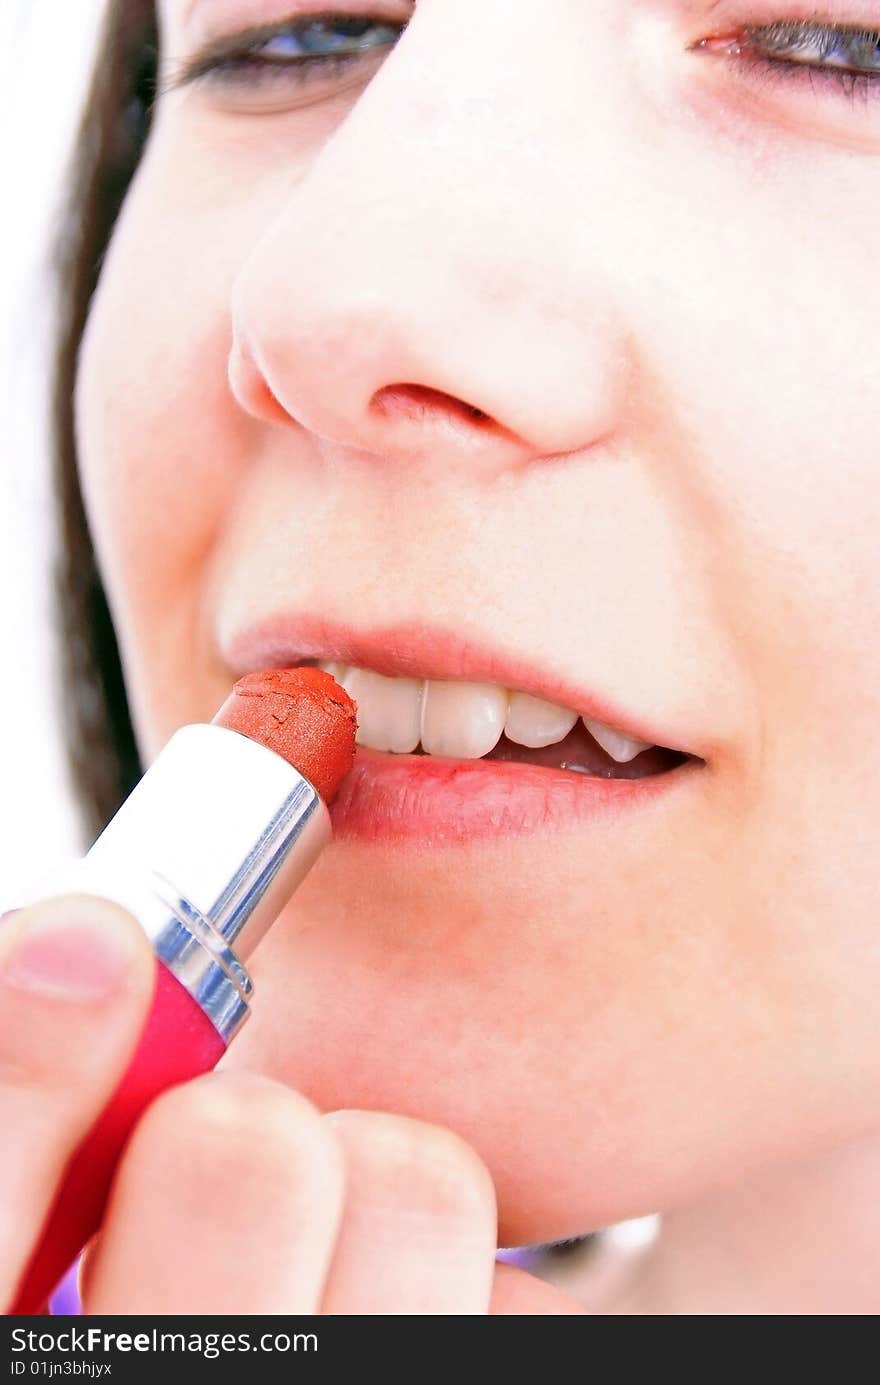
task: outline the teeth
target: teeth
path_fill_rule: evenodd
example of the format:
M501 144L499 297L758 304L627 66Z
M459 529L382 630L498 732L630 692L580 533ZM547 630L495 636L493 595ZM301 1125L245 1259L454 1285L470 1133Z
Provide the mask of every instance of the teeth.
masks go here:
M582 717L584 725L601 747L618 763L627 763L644 750L650 748L651 743L630 737L598 721Z
M346 669L342 665L340 673L332 673L358 705L357 742L373 749L398 753L411 753L417 748L420 737L421 709L424 684L422 680L403 678L391 678L357 668Z
M349 666L343 663L326 661L320 662L316 665L328 673L339 683L344 686L344 680L349 671Z
M493 684L386 677L367 670L336 662L322 661L318 664L343 685L358 705L358 743L380 751L409 754L421 745L426 754L461 759L477 759L491 752L504 732L509 740L528 748L541 748L558 743L568 735L578 718L574 711L522 692L510 691ZM583 716L583 724L596 741L615 761L626 764L651 745L597 721Z
M521 692L511 692L504 731L508 739L526 747L538 748L557 743L566 737L577 720L577 713L552 703Z
M504 730L508 701L507 691L494 685L430 680L426 682L422 708L421 733L422 748L427 754L456 758L480 758L493 749Z

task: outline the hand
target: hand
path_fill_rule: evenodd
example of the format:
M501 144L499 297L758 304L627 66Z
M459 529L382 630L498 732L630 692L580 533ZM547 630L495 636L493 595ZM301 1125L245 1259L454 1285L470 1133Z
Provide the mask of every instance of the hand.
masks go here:
M495 1264L495 1201L490 1175L473 1150L451 1132L406 1118L358 1110L322 1115L302 1096L274 1081L254 1075L214 1073L173 1089L157 1099L138 1124L119 1168L102 1232L89 1255L84 1281L85 1307L90 1313L565 1314L583 1311L572 1300L511 1266ZM0 1224L0 1292L9 1304L70 1155L107 1102L135 1046L149 1004L155 961L137 923L116 906L84 896L42 903L5 919L0 929L0 1177L5 1205Z

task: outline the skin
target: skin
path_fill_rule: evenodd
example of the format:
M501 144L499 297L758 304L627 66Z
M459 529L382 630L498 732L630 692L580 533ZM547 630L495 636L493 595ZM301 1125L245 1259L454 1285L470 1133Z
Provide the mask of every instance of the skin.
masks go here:
M880 1059L876 886L880 801L876 732L880 703L876 344L880 283L872 276L880 186L880 105L804 82L774 85L688 45L737 24L803 15L794 5L646 0L424 0L395 52L352 85L274 96L256 109L204 85L163 94L150 143L111 246L86 336L76 401L83 488L120 639L141 747L148 761L180 723L208 719L229 690L231 634L285 608L370 628L422 619L495 643L573 683L612 692L646 721L680 726L707 761L690 792L628 822L468 846L334 843L253 961L261 1004L227 1063L273 1079L293 1174L279 1157L271 1183L312 1268L334 1237L330 1212L316 1250L294 1207L303 1128L333 1108L365 1108L352 1139L332 1136L344 1167L382 1169L385 1121L455 1145L460 1197L486 1232L481 1250L449 1246L452 1211L432 1246L446 1288L483 1263L467 1302L486 1312L491 1189L502 1245L560 1237L660 1209L668 1213L660 1243L603 1311L746 1311L794 1311L824 1312L835 1293L866 1312L874 1236L853 1231L838 1249L859 1271L832 1284L794 1273L806 1253L791 1231L810 1208L812 1247L828 1241L815 1207L857 1209L874 1165ZM211 11L220 33L290 12L292 4L162 2L165 71L191 56ZM352 1247L347 1303L368 1280L370 1236ZM837 23L880 23L874 4L828 3ZM136 1169L119 1195L140 1218ZM134 1158L159 1157L147 1127ZM381 17L404 22L411 9L391 3ZM263 1159L246 1140L239 1162Z

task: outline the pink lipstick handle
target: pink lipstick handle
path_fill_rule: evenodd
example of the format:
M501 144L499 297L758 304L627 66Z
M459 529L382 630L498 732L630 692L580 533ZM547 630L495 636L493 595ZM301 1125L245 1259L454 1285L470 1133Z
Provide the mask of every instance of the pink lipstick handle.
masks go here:
M149 1016L133 1058L108 1106L73 1156L21 1283L11 1314L34 1315L43 1311L48 1299L81 1250L100 1227L117 1162L138 1119L156 1095L173 1086L214 1068L226 1050L222 1037L195 1000L162 963L158 961L156 986Z

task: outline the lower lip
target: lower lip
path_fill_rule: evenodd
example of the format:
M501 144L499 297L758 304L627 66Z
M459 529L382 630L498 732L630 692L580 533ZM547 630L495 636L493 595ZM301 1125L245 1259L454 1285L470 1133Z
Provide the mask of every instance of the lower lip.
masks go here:
M424 756L386 754L358 747L354 764L330 810L335 838L372 842L416 842L441 846L572 829L583 823L624 818L691 789L705 764L694 758L667 772L636 779L613 779L505 761L463 761Z

